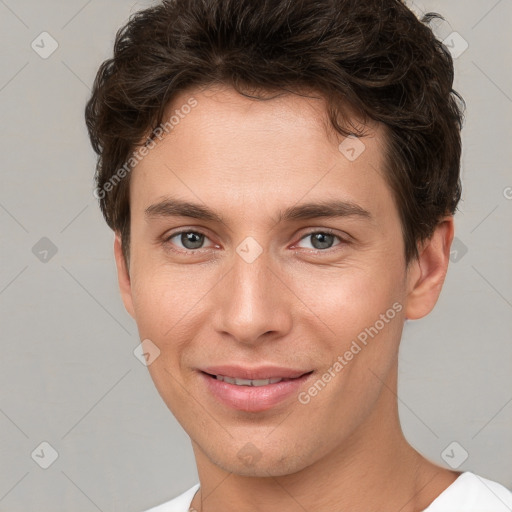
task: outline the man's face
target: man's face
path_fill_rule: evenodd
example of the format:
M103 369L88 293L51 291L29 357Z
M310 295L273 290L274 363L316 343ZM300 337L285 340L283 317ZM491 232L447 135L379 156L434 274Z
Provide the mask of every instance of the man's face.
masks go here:
M141 340L149 339L161 353L148 367L158 391L203 456L228 471L250 475L284 475L304 468L375 425L377 405L386 391L384 384L395 366L409 288L400 221L392 194L384 178L383 132L373 125L371 135L360 140L365 146L348 140L339 148L343 138L329 131L323 100L288 95L266 101L249 100L230 89L206 89L177 97L169 115L193 96L198 102L133 170L130 187L131 220L130 287L122 298L137 323ZM285 216L288 209L335 201L349 203L354 207L343 215L329 217ZM221 220L167 215L171 208L147 208L171 199L189 202L214 211ZM219 381L206 373L220 373L230 377L255 375L260 380L285 374L284 368L304 377L252 387Z

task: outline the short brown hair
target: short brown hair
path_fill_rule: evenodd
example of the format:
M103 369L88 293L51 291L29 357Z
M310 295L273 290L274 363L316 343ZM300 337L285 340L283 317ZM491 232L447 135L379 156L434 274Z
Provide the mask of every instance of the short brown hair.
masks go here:
M105 220L113 230L120 232L125 260L129 262L130 226L129 175L113 183L114 174L125 165L133 150L153 139L155 128L161 124L166 106L180 92L200 86L219 84L232 86L241 94L256 98L254 92L314 90L327 99L330 123L340 134L361 136L362 132L342 126L340 121L343 105L348 105L364 119L376 121L386 126L386 177L393 192L400 216L405 247L405 264L418 257L417 243L429 238L442 218L455 213L461 194L460 171L461 137L464 103L460 95L452 89L454 74L452 56L427 25L433 19L443 18L431 12L420 20L399 0L275 0L264 2L253 0L166 0L134 14L116 34L113 57L101 63L85 111L86 122L91 142L98 158L95 176L96 192Z

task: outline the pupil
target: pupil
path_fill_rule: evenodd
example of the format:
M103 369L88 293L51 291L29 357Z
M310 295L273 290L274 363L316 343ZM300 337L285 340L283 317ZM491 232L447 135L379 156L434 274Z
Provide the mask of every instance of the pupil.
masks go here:
M197 233L191 232L181 234L181 240L185 248L190 249L197 249L202 245L203 241L204 235ZM317 233L312 236L312 245L317 249L322 249L329 248L333 241L333 235L326 233Z
M324 249L329 247L332 243L333 239L333 235L325 233L317 233L313 235L313 240L312 245L317 249Z
M203 239L203 235L197 233L190 232L181 234L181 241L186 249L194 249L198 248L202 245Z

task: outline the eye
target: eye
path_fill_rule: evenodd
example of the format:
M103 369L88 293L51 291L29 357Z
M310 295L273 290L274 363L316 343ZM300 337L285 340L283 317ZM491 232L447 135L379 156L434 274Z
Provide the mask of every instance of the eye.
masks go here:
M301 238L301 241L309 239L311 240L311 248L317 250L324 250L329 249L333 246L333 242L336 238L341 242L334 245L340 245L344 240L339 236L335 234L329 230L323 230L321 231L317 231L311 232Z
M196 252L200 249L205 249L204 245L205 241L210 239L204 233L192 230L185 230L172 234L164 239L164 245L176 246L179 250L176 252ZM301 238L299 243L310 238L310 246L305 248L321 251L326 251L331 248L340 245L347 241L327 229L312 231ZM334 242L336 239L340 242L336 244Z
M205 240L209 240L207 236L201 232L189 230L175 233L165 238L164 242L167 244L176 245L180 248L186 251L194 251L197 249L201 249L203 244ZM176 242L171 241L176 238Z

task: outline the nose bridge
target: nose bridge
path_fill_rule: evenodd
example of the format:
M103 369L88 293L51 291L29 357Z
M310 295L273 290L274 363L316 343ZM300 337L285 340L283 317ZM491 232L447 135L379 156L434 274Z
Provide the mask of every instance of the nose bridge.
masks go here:
M287 305L286 289L275 275L276 271L276 266L267 252L258 250L252 242L248 241L246 246L242 243L237 249L237 254L234 254L232 268L227 276L227 280L218 290L216 298L216 330L228 333L240 342L249 343L257 342L261 335L270 332L285 332L290 326L290 309Z

